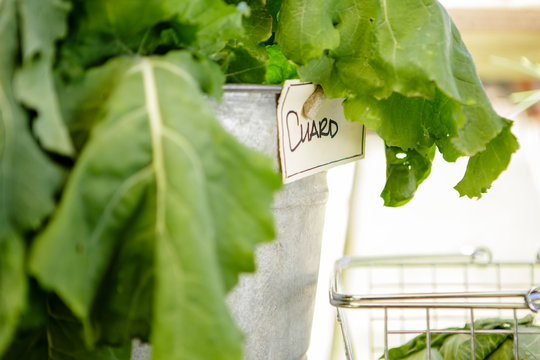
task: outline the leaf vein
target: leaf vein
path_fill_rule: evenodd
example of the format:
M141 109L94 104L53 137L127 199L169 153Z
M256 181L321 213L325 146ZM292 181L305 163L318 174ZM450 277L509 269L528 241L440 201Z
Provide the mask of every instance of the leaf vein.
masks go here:
M160 111L156 83L153 68L153 63L146 58L141 61L141 69L143 77L143 83L145 95L146 107L150 127L153 157L152 166L154 170L156 182L156 236L158 238L165 234L165 219L167 184L164 160L162 138L163 127L162 116Z
M152 60L152 65L158 68L160 68L173 74L187 81L192 85L196 87L198 87L198 85L194 79L193 76L183 69L171 63L161 60Z
M97 239L102 232L105 228L112 213L116 206L129 190L141 182L145 180L146 177L152 174L150 165L138 171L123 181L111 198L107 203L104 210L95 227L89 239L89 244L94 244Z
M164 126L163 129L163 135L170 140L175 144L185 153L189 160L192 164L197 174L201 179L199 180L204 180L205 176L204 169L195 150L191 144L184 136L168 127Z

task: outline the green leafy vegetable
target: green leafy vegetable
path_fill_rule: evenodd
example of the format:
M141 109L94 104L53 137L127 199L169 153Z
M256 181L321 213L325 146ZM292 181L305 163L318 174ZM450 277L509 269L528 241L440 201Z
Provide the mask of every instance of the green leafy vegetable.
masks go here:
M413 359L416 355L419 358L423 358L427 353L427 337L425 334L421 334L405 344L399 347L393 348L389 350L389 359L395 360L409 358ZM438 349L450 334L432 334L431 339L431 346L434 352L438 353Z
M230 44L222 55L225 59L222 63L222 67L227 78L227 82L234 83L264 83L269 59L269 57L265 49L265 43L272 35L273 20L262 0L250 0L246 2L237 2L237 8L247 7L249 10L243 21L245 32L243 35Z
M3 51L0 60L0 295L0 355L4 352L13 337L18 322L18 318L25 306L27 282L25 271L25 253L26 243L24 237L27 232L37 230L45 217L54 210L53 196L62 180L60 170L45 157L28 129L28 117L16 100L13 87L13 80L17 54L17 28L16 1L9 0L0 2L0 42Z
M424 349L420 351L409 356L404 359L408 360L427 360L428 358L428 353L427 349ZM439 351L435 349L431 349L431 359L434 360L444 360Z
M280 9L279 18L279 24L276 35L277 39L277 43L281 45L283 49L287 49L286 54L288 58L299 64L303 64L320 56L324 50L334 48L338 46L340 39L340 35L333 25L331 16L332 12L331 6L334 5L331 1L321 0L297 0L293 1L283 1Z
M538 360L540 357L540 337L536 334L519 334L518 350L518 354L519 360ZM514 359L514 342L510 339L508 339L494 352L486 360L497 360ZM520 330L527 328L525 327L520 327Z
M60 50L59 68L63 76L78 76L89 67L101 64L114 56L160 53L166 52L172 49L190 48L209 56L217 56L228 41L243 36L242 15L234 6L225 4L220 0L179 1L169 0L154 2L123 0L110 1L106 0L95 0L93 1L74 1L70 20L71 28Z
M153 359L241 359L243 337L229 314L224 299L241 272L254 271L254 246L275 237L270 207L279 180L269 159L241 145L219 125L210 109L208 97L220 98L224 81L278 84L296 76L321 85L329 97L344 97L347 119L362 122L382 136L387 150L387 181L382 195L387 205L406 204L429 173L436 148L451 162L464 155L471 158L464 178L456 187L461 195L480 197L509 162L511 153L518 148L508 121L495 115L476 75L472 61L448 15L436 1L365 0L194 0L190 1L76 0L0 0L0 299L0 359L50 360L128 359L133 338L153 344ZM393 353L418 359L426 356L426 339L422 338ZM446 336L433 336L432 359L440 357ZM535 353L538 343L525 337L519 351ZM508 339L496 350L504 353Z
M253 250L255 243L273 238L272 221L265 209L270 205L272 196L253 192L259 188L277 189L278 183L267 160L248 153L222 129L209 111L207 103L199 89L199 83L218 81L222 78L218 67L194 58L187 52L171 53L161 58L145 58L135 61L122 73L118 73L117 84L104 110L104 118L93 130L68 183L57 215L35 244L30 263L32 272L45 287L56 291L85 325L87 343L93 343L97 335L91 332L91 309L117 248L124 242L135 241L144 253L138 255L148 267L141 274L153 280L152 318L152 337L155 357L165 359L171 353L188 353L193 358L237 358L242 351L238 346L241 335L236 330L224 303L224 295L236 281L238 271L253 271ZM134 299L134 308L150 305L136 302L136 295L145 287L143 282L127 289L133 293L122 295ZM140 228L138 233L132 233L126 224ZM61 255L64 261L55 261Z
M285 80L290 79L297 78L298 76L296 66L289 61L283 54L279 46L280 45L270 45L266 47L269 57L269 63L266 71L264 83L269 84L282 84Z
M468 360L472 359L471 353L472 349L472 338L470 334L458 333L454 334L431 334L432 359L453 360ZM513 334L501 333L475 335L475 360L507 360L514 359L514 339ZM426 335L421 334L400 347L389 349L389 360L416 359L426 359L427 346ZM519 360L528 360L537 359L540 353L540 334L520 333L518 342ZM480 330L512 329L515 321L495 318L478 320L474 324L475 329ZM518 331L523 331L534 329L540 330L537 326L533 325L534 316L528 315L518 321ZM447 330L470 330L472 325L468 324L462 328L451 328Z
M512 153L517 150L519 146L516 139L510 131L511 122L507 122L507 125L499 135L486 145L486 149L470 158L464 178L454 187L459 191L462 196L466 195L470 197L480 197L482 193L485 193L492 183L499 175L499 169L507 167Z
M277 37L286 56L303 65L298 71L302 78L322 85L328 97L345 97L344 108L348 119L360 122L378 133L389 147L399 147L405 152L414 151L421 152L435 143L447 161L453 161L460 156L475 158L473 168L491 169L479 189L460 188L460 194L478 198L507 166L510 155L518 146L504 146L498 150L503 161L493 158L498 155L485 149L497 136L511 137L506 120L498 116L491 107L476 73L473 62L448 14L437 1L364 0L339 0L328 2L332 11L323 11L313 14L314 9L321 9L320 1L312 0L297 7L295 1L285 1L280 16L283 36ZM389 164L386 186L382 194L386 205L394 206L401 205L413 196L420 181L411 187L410 176L402 172L396 173ZM312 27L318 26L329 36L338 30L339 41L326 42L325 37L313 36ZM417 172L425 173L423 161Z
M67 31L66 22L67 14L71 7L70 2L57 0L21 0L17 2L20 8L21 22L23 65L17 75L16 81L18 98L25 105L37 111L38 115L34 128L37 136L45 149L63 155L74 156L74 149L65 124L62 120L58 100L56 95L52 68L55 55L55 42L64 37Z
M469 335L459 334L451 337L443 344L440 350L442 356L446 359L472 359L471 353L472 351L471 344L472 340ZM475 359L484 359L495 351L508 337L506 334L492 334L490 335L479 335L475 336L476 343L475 354Z
M404 204L410 200L410 194L414 193L419 184L426 179L431 170L431 165L435 152L435 147L424 149L404 151L398 147L387 147L386 148L387 172L387 181L384 189L381 195L385 203L397 206Z
M223 67L226 68L225 74L229 83L262 83L265 78L267 58L267 55L262 48L248 48L241 46L236 46L238 47L229 49L229 52L227 60Z

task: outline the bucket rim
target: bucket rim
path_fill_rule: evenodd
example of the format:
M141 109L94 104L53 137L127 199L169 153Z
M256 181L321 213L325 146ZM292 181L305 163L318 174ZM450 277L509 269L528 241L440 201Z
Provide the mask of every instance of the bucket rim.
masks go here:
M241 84L231 83L229 84L224 84L222 89L226 92L269 92L279 94L282 89L282 85L276 85L254 84Z

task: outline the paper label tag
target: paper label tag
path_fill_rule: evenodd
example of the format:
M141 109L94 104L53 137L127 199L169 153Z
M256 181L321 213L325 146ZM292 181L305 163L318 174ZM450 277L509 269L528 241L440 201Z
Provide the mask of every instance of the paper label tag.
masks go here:
M364 157L365 130L362 124L349 122L345 118L342 106L343 99L324 99L313 107L318 109L315 113L309 112L311 119L304 114L303 106L307 99L314 93L316 86L311 83L300 82L299 80L287 80L284 85L278 103L277 113L278 127L279 148L283 182L289 183L335 166L357 160Z

